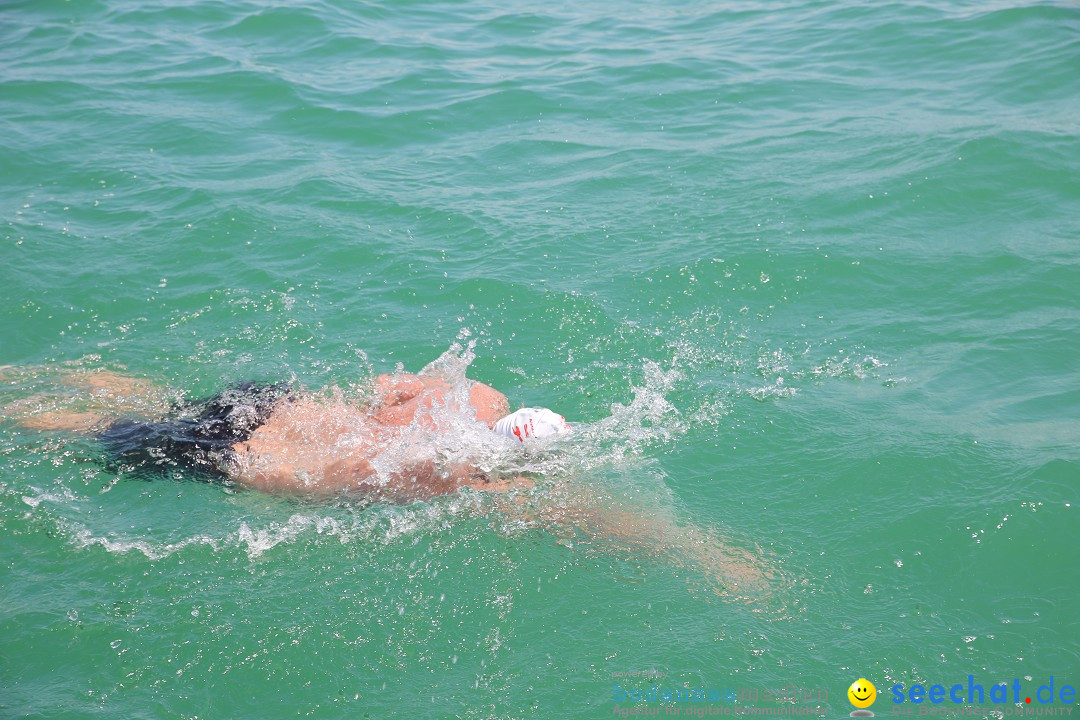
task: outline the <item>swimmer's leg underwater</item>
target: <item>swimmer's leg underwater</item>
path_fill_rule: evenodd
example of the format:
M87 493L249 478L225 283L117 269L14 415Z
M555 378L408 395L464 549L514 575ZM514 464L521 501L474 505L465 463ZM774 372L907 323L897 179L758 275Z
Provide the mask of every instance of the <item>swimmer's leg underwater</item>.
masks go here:
M125 415L155 415L165 412L168 407L165 389L147 380L101 369L87 370L75 370L65 367L38 366L30 367L3 366L0 370L0 379L15 388L37 386L32 394L6 403L0 411L6 417L25 428L46 431L89 432Z

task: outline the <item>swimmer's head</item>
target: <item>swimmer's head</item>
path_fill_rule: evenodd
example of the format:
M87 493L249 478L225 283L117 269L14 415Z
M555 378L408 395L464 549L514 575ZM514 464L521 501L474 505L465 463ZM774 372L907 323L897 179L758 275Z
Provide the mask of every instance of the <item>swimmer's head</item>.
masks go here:
M495 433L510 438L514 438L523 443L527 440L544 438L571 432L571 426L566 422L564 417L544 408L524 408L510 414L496 422L493 429Z

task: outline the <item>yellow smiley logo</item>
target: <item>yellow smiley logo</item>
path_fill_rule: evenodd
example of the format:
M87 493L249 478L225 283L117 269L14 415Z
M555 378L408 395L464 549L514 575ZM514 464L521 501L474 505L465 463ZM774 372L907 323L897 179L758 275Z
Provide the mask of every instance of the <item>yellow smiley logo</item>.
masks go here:
M863 709L868 707L873 704L876 698L876 689L873 684L868 681L864 678L860 678L851 685L848 690L848 697L851 703L857 708Z

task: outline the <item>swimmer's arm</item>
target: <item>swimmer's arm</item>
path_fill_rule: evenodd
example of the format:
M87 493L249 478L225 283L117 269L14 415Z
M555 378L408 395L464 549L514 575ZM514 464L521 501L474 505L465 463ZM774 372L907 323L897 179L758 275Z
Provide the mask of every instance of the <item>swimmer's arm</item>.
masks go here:
M515 490L523 490L533 487L534 481L524 476L503 477L482 475L478 476L474 474L460 482L459 487L468 487L475 490L498 493L504 493Z
M726 542L712 533L689 522L676 522L674 518L658 510L642 512L621 507L606 497L600 497L579 488L573 499L565 495L543 504L520 502L521 498L499 504L503 512L546 527L556 535L581 538L607 543L636 552L667 556L678 562L688 562L704 570L726 590L762 590L773 576L757 555L748 550Z
M530 488L534 484L532 480L522 475L512 476L499 475L483 471L470 463L453 464L448 471L448 478L456 490L465 487L488 492L503 493L513 490Z
M773 575L760 556L747 549L725 541L711 532L688 521L676 522L674 518L660 512L644 515L615 508L600 508L592 517L600 523L599 528L611 538L629 547L640 547L653 550L658 554L665 554L677 563L685 563L700 568L721 586L716 592L743 594L747 592L758 593L765 591Z

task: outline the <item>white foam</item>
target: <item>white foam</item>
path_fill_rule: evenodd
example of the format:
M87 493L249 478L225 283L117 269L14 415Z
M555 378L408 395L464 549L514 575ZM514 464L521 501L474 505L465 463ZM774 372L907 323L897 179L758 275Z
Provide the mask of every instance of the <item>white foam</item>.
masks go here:
M44 502L49 502L61 504L66 504L80 499L73 491L66 487L62 487L56 492L43 490L37 487L31 486L31 489L37 494L22 496L22 501L31 507L36 508Z
M176 541L157 541L144 537L132 537L112 532L104 533L96 532L80 522L61 521L75 546L81 548L99 547L113 554L138 553L151 560L158 560L194 547L208 547L216 553L240 550L253 561L281 546L304 542L318 542L320 538L335 538L340 544L361 543L394 544L409 536L447 528L452 518L476 512L481 505L476 498L462 495L438 504L420 503L408 506L377 506L358 511L355 506L343 505L329 508L329 513L299 512L282 521L271 521L261 524L252 519L239 520L235 528L218 536L202 533Z
M254 529L243 521L235 535L235 541L244 548L249 559L255 559L279 544L291 542L305 530L316 526L314 518L304 515L293 515L284 524L272 523L268 527Z
M119 539L95 535L88 529L82 528L75 531L73 539L75 545L83 548L99 546L111 553L122 554L133 552L141 553L151 560L158 560L169 556L187 547L195 545L208 545L215 550L220 549L220 542L213 538L205 535L198 535L173 543L155 543L142 539Z

